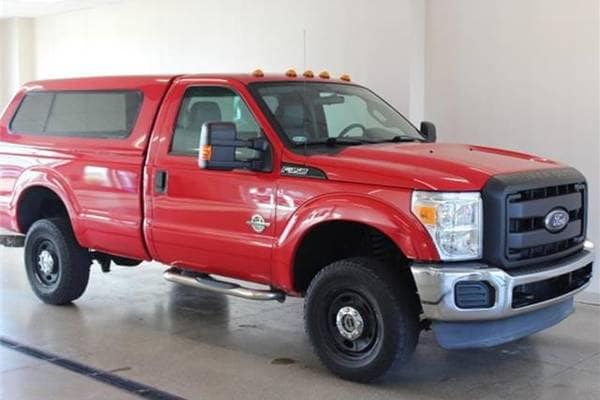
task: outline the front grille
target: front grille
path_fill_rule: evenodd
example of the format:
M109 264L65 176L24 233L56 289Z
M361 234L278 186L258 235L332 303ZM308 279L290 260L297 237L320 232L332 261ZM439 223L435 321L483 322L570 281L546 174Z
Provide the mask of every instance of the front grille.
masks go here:
M583 239L583 226L585 190L585 183L576 183L523 190L508 196L508 224L507 259L516 261L544 257L565 252L581 243ZM566 210L569 216L569 223L562 231L554 233L547 230L544 223L545 216L551 211L558 208Z
M575 239L567 239L536 246L521 248L508 248L508 258L514 260L522 260L543 257L559 253L563 253L580 244L580 241Z
M511 218L510 222L509 233L517 233L528 232L530 231L544 229L544 217L524 217L520 218ZM583 208L578 209L569 212L569 217L570 221L581 220L583 216Z
M577 184L565 184L561 185L557 185L539 188L522 190L518 192L519 199L514 201L521 201L521 202L534 200L565 195L575 193L579 191Z
M538 303L561 296L582 287L590 281L592 274L592 263L591 263L579 269L559 276L544 280L521 285L514 287L513 291L512 308L518 308Z
M561 168L524 173L498 176L491 178L482 193L484 204L484 259L496 265L508 268L549 261L569 255L582 248L586 230L586 211L587 197L585 179L579 172L571 168ZM545 225L545 217L553 210L565 210L569 217L569 223L559 232L551 232Z

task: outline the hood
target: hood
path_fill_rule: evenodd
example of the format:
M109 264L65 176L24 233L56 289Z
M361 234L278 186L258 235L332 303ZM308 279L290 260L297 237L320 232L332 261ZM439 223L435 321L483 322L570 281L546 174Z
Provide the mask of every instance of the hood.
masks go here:
M330 180L437 191L473 191L480 190L491 176L526 171L561 167L562 165L553 161L527 154L486 147L460 144L428 143L385 143L372 145L348 146L337 152L310 156L307 161L309 165L323 170Z

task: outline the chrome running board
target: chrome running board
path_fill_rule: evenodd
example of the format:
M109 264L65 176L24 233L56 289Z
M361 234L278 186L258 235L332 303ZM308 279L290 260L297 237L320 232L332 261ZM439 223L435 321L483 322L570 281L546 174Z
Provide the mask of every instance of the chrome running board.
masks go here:
M247 288L234 283L222 281L213 278L206 274L198 275L186 275L176 268L171 268L163 273L163 277L168 281L196 288L215 292L242 298L252 300L256 300L265 301L274 300L282 302L285 300L285 293L273 290L263 290Z

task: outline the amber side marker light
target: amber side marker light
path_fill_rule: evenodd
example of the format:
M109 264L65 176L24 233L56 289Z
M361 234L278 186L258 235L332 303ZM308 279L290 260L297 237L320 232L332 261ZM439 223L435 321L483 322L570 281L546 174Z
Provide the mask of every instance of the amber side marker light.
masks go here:
M350 82L351 82L351 79L349 74L342 74L339 79L343 81Z
M260 69L255 69L252 73L253 76L259 78L264 77L264 72Z
M312 70L306 70L303 74L304 77L307 78L314 78L314 74Z
M322 71L319 75L320 78L325 79L329 79L330 77L330 75L328 71Z
M297 77L297 73L292 67L285 72L285 76L293 78Z
M201 146L200 151L200 156L202 161L210 161L212 157L212 146L208 145L203 145L205 146Z

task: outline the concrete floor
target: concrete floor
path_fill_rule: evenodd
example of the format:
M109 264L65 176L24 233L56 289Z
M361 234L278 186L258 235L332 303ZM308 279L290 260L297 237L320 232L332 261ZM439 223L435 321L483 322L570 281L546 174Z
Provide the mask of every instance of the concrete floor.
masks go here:
M600 399L600 307L578 303L576 314L558 326L523 340L493 349L462 351L446 351L438 347L430 333L423 333L415 356L409 365L391 372L384 381L373 385L360 385L337 379L324 369L313 354L303 330L302 300L289 298L284 304L252 302L199 291L163 281L159 264L145 264L137 268L116 267L110 274L103 274L94 266L87 293L72 306L56 307L41 304L29 289L22 263L22 250L0 248L0 336L81 362L189 399L388 399L578 399ZM134 399L132 394L0 346L0 399Z

